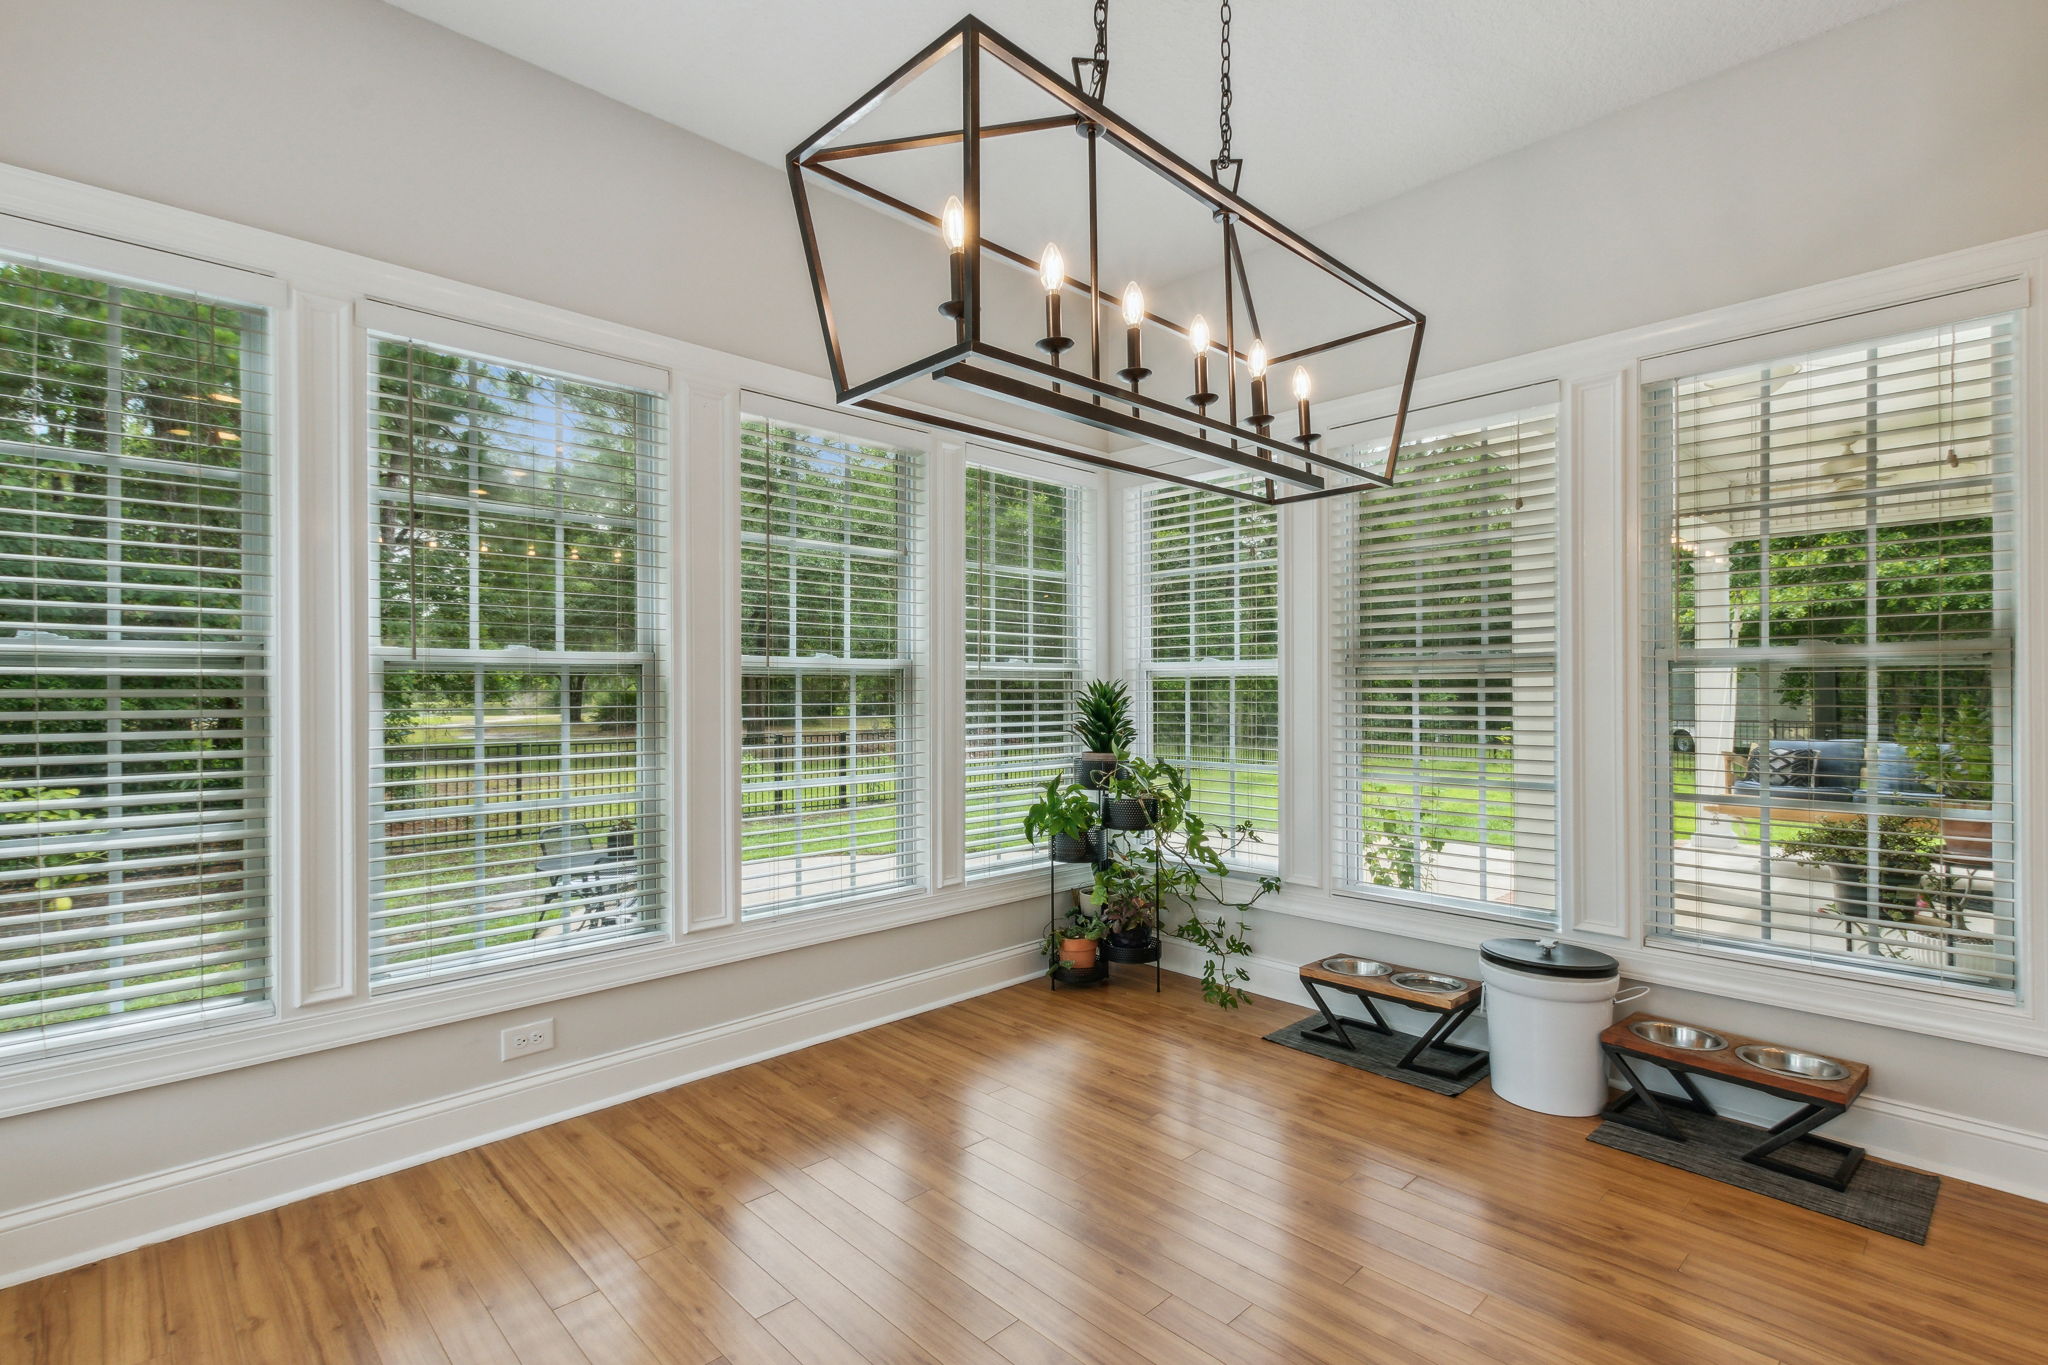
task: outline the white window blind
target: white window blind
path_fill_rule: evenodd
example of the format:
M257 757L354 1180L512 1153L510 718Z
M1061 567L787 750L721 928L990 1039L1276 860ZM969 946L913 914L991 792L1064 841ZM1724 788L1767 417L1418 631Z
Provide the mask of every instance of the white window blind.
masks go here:
M965 600L966 866L970 876L1037 865L1045 858L1021 834L1022 815L1047 777L1070 768L1078 747L1071 730L1074 694L1079 685L1087 582L1087 494L1073 485L972 465L965 470Z
M1429 435L1401 453L1396 486L1347 498L1334 516L1337 777L1335 848L1340 887L1551 923L1556 911L1556 630L1557 539L1555 406L1547 405Z
M98 1043L243 1017L267 1006L270 955L267 701L270 405L265 315L225 301L113 281L0 255L0 769L0 1055Z
M921 628L924 617L921 455L914 449L751 415L742 422L742 914L786 910L923 884L927 787L922 772Z
M2017 986L2011 742L2014 581L2017 318L2007 315L1681 378L1646 390L1652 545L1663 547L1650 605L1656 900L1652 933L1672 945L1886 978L1932 988L2010 991Z
M1130 579L1137 587L1144 730L1152 755L1185 768L1193 787L1192 809L1215 830L1227 832L1249 824L1258 840L1241 845L1233 861L1254 867L1277 866L1278 788L1278 512L1221 493L1157 484L1138 491Z
M657 396L384 335L371 337L370 423L379 604L375 646L379 750L373 776L372 986L392 987L464 971L509 967L648 935L660 927L666 877L662 852L662 682L658 668L662 402Z

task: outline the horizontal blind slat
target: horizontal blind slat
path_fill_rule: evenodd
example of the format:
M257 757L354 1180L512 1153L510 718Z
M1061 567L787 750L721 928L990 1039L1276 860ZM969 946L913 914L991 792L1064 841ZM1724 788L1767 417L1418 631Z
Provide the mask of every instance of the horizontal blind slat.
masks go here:
M1657 383L1645 390L1645 439L1651 455L1649 543L1669 546L1648 593L1656 844L1652 933L1668 942L1821 970L1873 973L1907 986L2009 992L2017 980L2011 761L2014 467L2020 454L2013 396L2019 328L2005 315Z
M268 999L268 474L267 315L238 305L42 267L31 259L0 254L0 782L0 1041L0 1054L22 1057L243 1017Z
M1338 884L1353 890L1415 898L1418 903L1554 922L1556 911L1555 715L1557 532L1555 409L1547 407L1480 420L1422 438L1402 450L1393 487L1350 499L1335 519L1334 654L1338 674L1331 713L1340 755L1334 834Z

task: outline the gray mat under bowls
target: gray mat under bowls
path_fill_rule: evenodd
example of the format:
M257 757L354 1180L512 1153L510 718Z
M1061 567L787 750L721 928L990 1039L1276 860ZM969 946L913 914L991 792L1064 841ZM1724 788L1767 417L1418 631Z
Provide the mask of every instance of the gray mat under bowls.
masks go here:
M1940 1186L1938 1177L1867 1159L1860 1165L1847 1191L1840 1192L1752 1165L1738 1155L1761 1141L1761 1130L1734 1120L1697 1114L1670 1105L1665 1111L1688 1137L1683 1143L1608 1119L1588 1136L1593 1143L1630 1153L1914 1243L1924 1244ZM1827 1170L1840 1162L1840 1155L1794 1143L1774 1155L1785 1163Z
M1368 1031L1365 1026L1348 1030L1359 1047L1355 1052L1318 1038L1304 1036L1302 1030L1323 1022L1320 1014L1313 1014L1265 1036L1265 1040L1305 1053L1447 1096L1460 1095L1488 1073L1484 1064L1463 1079L1452 1080L1397 1068L1396 1064L1416 1040L1414 1034L1385 1035ZM1419 1060L1445 1062L1444 1055L1429 1051Z

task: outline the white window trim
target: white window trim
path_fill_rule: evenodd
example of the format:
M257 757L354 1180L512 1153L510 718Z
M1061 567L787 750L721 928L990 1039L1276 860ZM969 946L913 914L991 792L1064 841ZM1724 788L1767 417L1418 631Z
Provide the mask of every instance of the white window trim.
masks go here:
M966 467L974 466L1041 482L1058 484L1080 494L1081 524L1073 539L1082 559L1067 599L1078 612L1074 672L1078 687L1097 676L1101 627L1100 596L1109 575L1100 556L1107 502L1105 480L1078 468L976 442L958 450L958 459L948 460L948 501L933 506L964 508ZM944 741L965 755L964 702L967 673L964 643L966 565L963 515L945 532L959 558L959 571L952 579L953 597L942 607L962 623L962 640L944 684L951 690L936 695L960 698L961 706L944 708L949 714ZM969 873L965 867L965 763L942 768L959 787L952 795L957 805L937 827L946 832L940 841L942 859L949 852L953 861L945 865L955 881L984 882L1021 873L1043 875L1042 866L1000 867ZM933 523L935 546L943 519Z
M739 692L734 689L730 784L725 798L733 813L729 852L732 866L730 922L756 924L802 914L831 913L877 901L929 895L964 878L948 875L959 858L957 847L948 863L940 832L952 828L949 811L958 810L962 782L949 765L938 765L936 744L949 733L958 747L957 715L939 716L933 701L949 675L932 671L943 667L944 651L959 645L960 626L949 627L937 616L943 584L935 564L943 558L959 572L962 554L957 523L943 531L934 516L942 485L957 499L962 479L960 446L905 423L767 392L750 385L735 395L734 442L724 463L731 466L732 585L727 593L736 605L739 595L741 521L738 422L747 415L801 430L812 430L914 453L918 459L919 517L924 539L908 547L926 610L925 621L912 623L904 635L903 670L917 728L907 781L922 792L920 846L914 885L855 891L818 901L759 908L749 916L744 907L743 831L738 815L742 798ZM735 678L745 667L736 615L728 639L733 641ZM956 588L953 617L959 616Z
M1445 431L1499 420L1503 415L1543 407L1557 408L1552 461L1558 523L1552 533L1558 559L1553 578L1552 728L1553 897L1558 909L1548 917L1515 914L1454 897L1346 881L1338 874L1348 852L1331 845L1327 884L1333 897L1398 905L1441 914L1457 915L1528 932L1555 932L1564 916L1562 863L1568 834L1564 821L1562 714L1565 706L1562 673L1570 604L1561 579L1565 570L1563 460L1563 416L1558 385L1548 380L1518 387L1430 404L1410 403L1409 430ZM1310 809L1343 810L1340 785L1353 777L1341 750L1338 705L1345 682L1337 663L1341 651L1334 644L1345 604L1325 598L1322 660L1327 662L1330 711L1318 721L1328 727L1329 742L1320 742L1326 777ZM1327 557L1318 562L1316 583L1338 584L1336 533L1342 528L1337 498L1305 505L1318 515L1317 535Z
M366 418L376 402L371 369L376 341L402 338L413 344L653 394L670 403L677 387L670 370L372 299L357 299L350 345L357 349L362 385L354 392L361 437L349 455L364 513L357 534L367 537L378 513L371 490L376 456ZM661 719L660 780L672 791L680 787L672 764L679 753L670 729L676 722L673 692L678 689L676 633L671 624L679 602L670 562L679 550L672 524L665 524L655 561L662 578L653 584L652 620L640 624L657 642L647 661L665 713ZM589 945L565 945L554 950L482 964L468 962L392 973L370 987L374 994L418 990L429 981L553 970L551 964L673 939L667 921L678 901L671 885L654 929ZM379 599L375 556L364 546L359 590L364 604L364 634L350 642L355 705L367 715L380 714L383 673L403 651L380 643L375 617ZM378 762L367 748L351 755L361 769L363 862L354 870L362 885L362 903L372 911L367 849L377 822L369 781ZM678 471L672 436L679 424L670 410L656 444L657 494L671 493ZM672 870L679 863L682 822L664 808L658 847ZM369 929L367 915L358 928L364 974L369 974ZM500 660L497 652L467 651L466 663L487 666ZM374 748L381 725L371 722L366 737ZM318 508L299 509L303 524L319 515ZM558 656L543 653L533 661L551 667ZM316 611L316 601L301 601L299 611ZM428 651L450 660L458 651ZM313 580L315 596L325 586Z
M738 923L736 863L737 652L674 648L667 684L670 848L677 861L663 933L596 952L369 997L367 964L367 719L359 681L367 676L369 580L365 451L366 321L403 308L410 332L440 325L434 340L595 377L657 376L668 401L670 638L737 640L738 510L737 446L740 391L766 392L814 407L833 407L824 379L242 225L0 164L0 244L87 268L272 307L278 383L277 496L282 535L277 574L280 626L275 645L275 1006L238 1023L11 1065L0 1072L0 1116L49 1108L1042 897L1043 878L1025 872L909 894L883 893ZM935 580L960 571L957 557L925 556Z
M1275 783L1278 831L1272 844L1273 860L1241 864L1244 875L1310 878L1313 885L1325 885L1322 871L1290 861L1304 845L1313 854L1322 844L1303 844L1290 836L1290 774L1300 771L1321 771L1328 763L1318 730L1320 713L1304 716L1297 731L1289 680L1302 671L1303 660L1293 652L1295 648L1314 649L1318 668L1324 666L1327 635L1319 620L1308 627L1309 641L1302 641L1297 602L1310 601L1322 612L1321 563L1302 563L1304 549L1320 556L1324 533L1317 503L1275 508L1278 636L1272 670L1280 710ZM1142 549L1143 499L1148 490L1182 485L1121 475L1117 483L1118 495L1105 521L1113 520L1116 558L1106 563L1102 577L1109 579L1108 563L1117 565L1123 589L1111 596L1123 614L1117 623L1118 666L1114 673L1129 685L1141 747L1152 748L1152 712L1149 670L1151 626L1144 573L1134 563ZM1166 462L1161 467L1198 478L1226 477L1232 472L1193 458ZM1215 673L1228 676L1261 675L1267 670L1238 664L1219 667ZM1310 799L1313 804L1292 809L1320 809L1325 784ZM1226 858L1235 874L1241 863ZM1305 763L1297 755L1318 756Z

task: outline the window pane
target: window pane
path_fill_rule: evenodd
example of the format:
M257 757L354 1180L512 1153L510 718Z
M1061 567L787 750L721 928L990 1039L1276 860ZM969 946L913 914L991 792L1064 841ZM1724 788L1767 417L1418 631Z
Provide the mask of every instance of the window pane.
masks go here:
M267 999L269 979L267 617L268 403L265 317L234 305L57 271L0 256L0 671L0 1055L26 1054L245 1016Z
M2014 322L2005 317L1661 385L1647 395L1656 541L1671 550L1652 608L1659 878L1654 933L1673 943L1885 976L1909 984L2010 991L2018 983L2011 839L2012 514Z
M924 853L916 624L921 620L921 465L916 452L748 417L744 420L742 450L742 912L753 915L920 884Z
M1336 518L1339 777L1336 841L1338 881L1354 889L1417 895L1437 904L1554 922L1556 910L1556 541L1555 410L1548 405L1423 439L1402 453L1396 486L1349 499Z
M1022 838L1022 815L1047 777L1069 768L1078 748L1071 731L1074 692L1079 685L1086 495L1073 486L972 466L966 470L966 640L965 715L966 747L966 860L970 875L1043 864L1045 853Z
M1239 848L1232 861L1254 868L1277 865L1278 791L1278 518L1275 510L1218 492L1156 485L1139 494L1133 565L1144 616L1144 708L1148 741L1156 756L1186 768L1194 789L1193 810L1213 827L1230 831L1249 824L1256 837Z
M374 776L372 984L390 986L512 964L638 937L659 928L665 879L660 850L662 733L657 638L659 400L654 396L390 338L375 338L372 406L379 599L377 660L382 742Z

